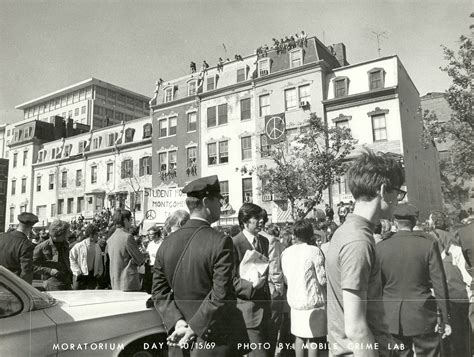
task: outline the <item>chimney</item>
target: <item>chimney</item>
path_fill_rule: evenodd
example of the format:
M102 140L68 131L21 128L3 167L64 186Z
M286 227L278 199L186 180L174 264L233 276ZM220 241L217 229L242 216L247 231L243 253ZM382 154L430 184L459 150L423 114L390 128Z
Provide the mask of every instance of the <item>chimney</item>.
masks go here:
M64 119L60 116L55 116L53 121L54 131L54 140L59 139L64 136L65 128Z
M74 124L73 119L69 117L66 122L66 137L69 137L74 136Z
M335 57L341 66L346 66L349 64L346 59L346 48L344 44L342 43L337 43L339 44L334 44L332 47L333 52Z

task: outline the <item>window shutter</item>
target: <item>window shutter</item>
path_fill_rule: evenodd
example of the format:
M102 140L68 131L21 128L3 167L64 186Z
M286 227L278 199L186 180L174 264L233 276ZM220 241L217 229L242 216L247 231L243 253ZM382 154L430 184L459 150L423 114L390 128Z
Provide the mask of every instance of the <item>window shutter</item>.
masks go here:
M140 158L142 159L139 159L139 176L143 176L144 174L144 165L143 167L144 162L144 158Z
M124 160L121 164L121 177L122 179L126 177L125 174L125 162Z

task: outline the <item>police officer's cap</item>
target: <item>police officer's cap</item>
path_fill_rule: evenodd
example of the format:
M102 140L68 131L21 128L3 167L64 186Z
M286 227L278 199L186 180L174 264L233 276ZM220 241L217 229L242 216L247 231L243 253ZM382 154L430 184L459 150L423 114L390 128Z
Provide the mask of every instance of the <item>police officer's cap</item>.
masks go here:
M408 203L403 203L396 206L394 213L394 217L397 218L404 219L417 218L419 213L418 209L413 205Z
M211 196L221 198L219 181L217 175L214 175L206 177L200 178L191 182L185 186L182 190L182 192L187 194L188 197L205 198L203 197Z
M22 213L18 215L18 221L26 225L30 225L32 226L38 222L38 217L32 213L26 212L22 212Z

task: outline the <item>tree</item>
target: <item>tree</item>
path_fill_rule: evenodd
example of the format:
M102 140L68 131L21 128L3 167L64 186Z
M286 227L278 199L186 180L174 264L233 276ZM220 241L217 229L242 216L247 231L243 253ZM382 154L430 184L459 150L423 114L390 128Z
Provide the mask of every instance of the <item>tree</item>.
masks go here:
M320 202L324 191L332 185L346 170L347 157L354 148L355 141L352 136L349 128L330 127L319 117L311 112L307 129L292 143L280 143L272 147L269 151L269 157L272 161L271 165L262 165L257 168L257 175L265 184L263 191L271 191L273 195L288 202L293 220L303 219Z
M449 158L441 161L440 166L443 192L447 202L456 203L465 198L468 192L465 183L472 180L474 172L474 159L472 154L474 150L474 137L472 101L473 97L472 87L473 69L473 53L472 40L461 35L459 48L456 52L443 45L442 46L447 65L439 68L448 74L452 82L445 95L452 112L451 118L445 121L439 119L434 112L424 111L424 131L422 135L422 140L425 146L432 145L433 142L442 143L447 142L452 144L449 150Z

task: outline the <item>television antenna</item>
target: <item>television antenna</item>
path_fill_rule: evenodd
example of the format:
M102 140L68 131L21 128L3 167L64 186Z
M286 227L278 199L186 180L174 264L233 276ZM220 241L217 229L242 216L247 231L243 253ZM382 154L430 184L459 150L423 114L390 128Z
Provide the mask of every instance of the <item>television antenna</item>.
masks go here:
M381 48L380 43L382 38L387 39L389 38L386 36L386 32L384 31L379 32L375 31L371 31L371 33L375 36L376 36L377 41L378 55L380 58L381 56Z

